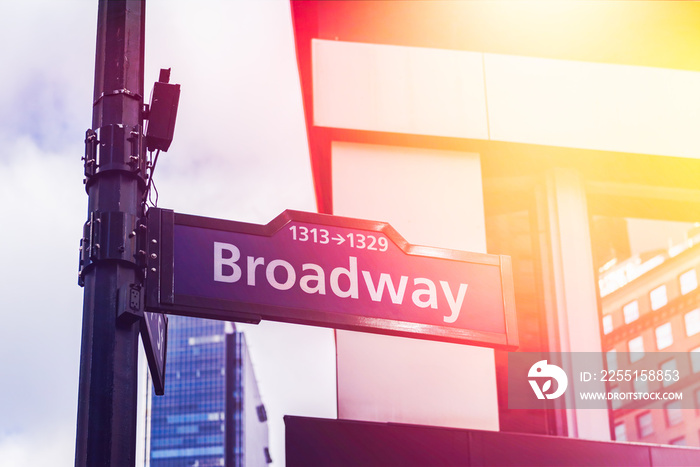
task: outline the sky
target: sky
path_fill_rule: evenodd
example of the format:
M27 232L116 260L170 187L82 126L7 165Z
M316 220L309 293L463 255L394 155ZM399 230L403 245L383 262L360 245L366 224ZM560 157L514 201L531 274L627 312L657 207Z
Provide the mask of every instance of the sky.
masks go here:
M87 214L87 198L82 181L85 131L91 124L97 9L97 0L33 0L5 3L0 18L0 89L0 285L0 462L7 467L33 465L71 466L74 462L75 433L83 290L77 284L79 241ZM264 224L286 209L316 211L314 199L288 1L147 0L145 86L147 96L161 68L172 68L171 82L182 85L174 140L168 152L161 154L155 176L160 207L197 215ZM267 322L256 326L238 326L245 332L260 389L269 416L271 453L276 466L284 465L284 431L282 415L336 417L334 343L332 330Z

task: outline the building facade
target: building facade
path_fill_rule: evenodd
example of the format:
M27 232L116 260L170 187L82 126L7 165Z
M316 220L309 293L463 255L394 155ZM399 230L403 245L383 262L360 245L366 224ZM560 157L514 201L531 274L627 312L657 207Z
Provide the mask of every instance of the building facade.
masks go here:
M644 255L635 255L608 268L600 276L602 312L603 348L606 353L608 370L622 371L654 368L661 370L662 380L634 380L608 383L608 391L637 392L672 391L682 393L683 400L649 401L613 401L611 405L614 438L619 441L632 441L665 444L700 446L700 292L697 287L700 273L700 233L697 228L690 231L686 240Z
M700 64L693 50L700 46L700 36L693 24L700 20L700 5L676 2L325 2L291 1L291 8L314 182L319 212L388 222L411 243L506 255L512 258L520 352L594 352L602 369L613 338L624 331L602 332L600 288L596 216L691 222L700 222L700 192L697 185L700 155L696 134L700 124ZM507 351L409 341L337 331L338 415L340 419L434 425L469 429L531 433L607 441L615 437L609 409L593 410L552 400L551 410L510 410L507 398ZM663 293L657 290L652 297L656 306ZM652 343L659 323L645 339ZM669 283L666 300L674 300ZM607 390L602 381L595 390ZM613 328L621 318L612 316Z
M171 316L169 321L165 392L163 396L151 395L147 418L146 465L152 467L175 467L196 466L200 467L262 465L269 463L267 420L243 334L234 330L230 323L177 316Z

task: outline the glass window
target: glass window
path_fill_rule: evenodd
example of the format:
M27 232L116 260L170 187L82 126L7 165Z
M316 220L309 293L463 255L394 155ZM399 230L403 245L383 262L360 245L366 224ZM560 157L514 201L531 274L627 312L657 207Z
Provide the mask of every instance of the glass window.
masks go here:
M685 446L687 445L685 437L681 436L670 441L669 444L679 446Z
M603 316L603 331L606 335L613 331L613 319L612 315L608 314L608 315Z
M667 424L669 427L677 425L683 422L683 415L681 407L681 401L674 401L666 404L665 408Z
M607 369L611 371L617 371L618 367L617 362L617 353L615 349L606 352L607 365Z
M679 279L680 283L681 294L685 295L686 294L694 290L698 287L697 275L695 270L693 269L682 274Z
M622 406L622 402L623 402L618 396L614 396L612 399L611 405L613 409L618 409ZM615 394L619 394L620 393L620 389L619 387L615 387L610 389L610 392Z
M667 348L673 344L673 339L671 323L669 322L655 328L657 349L660 350Z
M633 383L634 391L640 393L645 393L649 392L648 389L648 382L647 380L637 379L633 379Z
M663 285L655 289L650 292L651 306L652 310L656 310L662 307L667 304L668 300L667 299L666 287L667 286Z
M618 441L627 441L626 428L625 422L621 422L616 424L614 428L615 440Z
M643 358L644 354L644 348L643 339L642 335L632 339L628 342L628 346L630 354L630 362L633 363Z
M199 431L199 425L183 425L176 427L176 433L181 434L187 434L198 433Z
M673 379L674 373L677 369L677 363L675 357L662 363L660 367L663 373L664 377L662 383L664 387L668 386L674 383Z
M653 421L651 412L648 411L637 416L636 420L638 433L640 438L648 436L654 433Z
M628 304L623 307L624 320L626 324L628 324L634 321L639 318L639 312L638 303L636 300Z
M700 372L700 347L695 348L690 351L691 366L694 374L695 373Z
M685 322L685 328L687 336L692 336L700 332L700 307L685 314L684 318Z

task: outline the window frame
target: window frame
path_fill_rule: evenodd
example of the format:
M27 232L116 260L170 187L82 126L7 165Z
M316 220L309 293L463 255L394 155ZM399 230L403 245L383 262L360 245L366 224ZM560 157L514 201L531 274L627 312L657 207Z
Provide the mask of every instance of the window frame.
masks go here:
M698 288L698 283L697 272L695 269L691 269L679 275L679 284L681 295L686 295L690 293ZM683 277L689 277L692 275L693 278L692 281L693 286L690 288L684 287L684 282Z
M654 434L655 432L653 422L653 417L652 412L648 410L638 415L635 418L637 433L640 439L645 438ZM652 430L647 433L643 433L641 421L643 418L646 419L647 415L649 420L648 427Z
M662 308L668 304L668 291L665 283L655 288L649 292L650 306L652 311L656 311ZM660 291L663 291L663 303L659 303L661 294Z
M624 320L625 324L629 324L639 319L639 305L638 300L634 300L630 302L623 306L623 310ZM634 318L628 319L632 312L627 310L634 310Z
M662 350L672 346L674 342L672 323L668 321L654 328L655 342L657 350ZM660 339L659 330L663 330L664 334L668 329L668 335L662 334ZM661 344L665 344L662 348Z
M634 363L642 359L646 353L644 343L643 335L641 334L627 341L627 346L629 351L629 355L630 363ZM641 342L641 350L633 350L631 346L632 342Z

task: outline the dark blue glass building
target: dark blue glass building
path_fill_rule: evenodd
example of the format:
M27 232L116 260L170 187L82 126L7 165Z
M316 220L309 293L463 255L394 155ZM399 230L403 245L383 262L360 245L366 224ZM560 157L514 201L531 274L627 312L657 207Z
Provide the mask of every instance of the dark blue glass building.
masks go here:
M261 401L243 333L235 332L230 323L175 316L170 316L169 323L165 391L165 396L151 396L150 415L147 419L146 465L153 467L194 467L262 465L270 462L265 409Z

